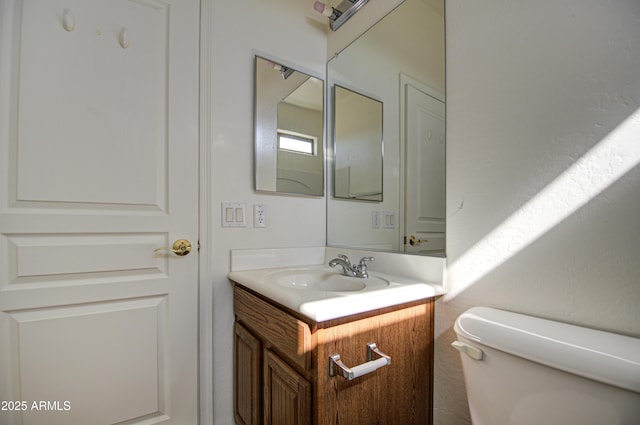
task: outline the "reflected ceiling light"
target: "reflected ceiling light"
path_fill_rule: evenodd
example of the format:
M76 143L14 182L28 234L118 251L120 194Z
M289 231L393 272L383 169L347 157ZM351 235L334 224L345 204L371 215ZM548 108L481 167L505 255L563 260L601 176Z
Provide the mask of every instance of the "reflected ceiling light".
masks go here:
M282 78L286 80L292 73L293 75L294 70L290 68L283 66L278 70L280 70Z
M295 70L293 69L277 63L271 62L268 61L267 64L274 69L280 72L283 79L286 80L289 76L295 72Z
M331 7L320 1L315 1L314 6L314 10L329 18L331 30L335 31L338 29L363 6L369 1L367 0L343 0L335 7Z

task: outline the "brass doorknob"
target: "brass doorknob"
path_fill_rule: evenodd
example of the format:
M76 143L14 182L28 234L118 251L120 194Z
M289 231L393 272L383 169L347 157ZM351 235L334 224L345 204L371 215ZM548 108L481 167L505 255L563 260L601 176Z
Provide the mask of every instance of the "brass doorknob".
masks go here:
M154 252L163 251L169 251L174 253L179 256L183 256L187 255L191 252L192 248L191 244L188 240L184 239L179 239L174 242L173 247L161 247L154 250Z
M414 246L419 245L423 243L425 243L429 240L424 240L418 239L413 235L412 234L409 238L409 242L411 246Z

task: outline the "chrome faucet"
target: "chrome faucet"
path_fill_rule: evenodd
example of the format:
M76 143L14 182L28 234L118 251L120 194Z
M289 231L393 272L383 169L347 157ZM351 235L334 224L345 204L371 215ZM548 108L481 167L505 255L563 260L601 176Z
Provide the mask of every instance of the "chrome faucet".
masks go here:
M334 258L328 263L330 267L334 267L339 266L342 268L341 275L347 276L356 277L356 273L352 265L347 257L343 255L339 255L338 258Z
M373 257L362 257L357 265L353 265L350 261L346 255L340 254L335 258L328 262L329 267L334 267L339 266L342 268L341 273L342 275L346 276L362 278L368 278L367 266L366 262L375 260Z

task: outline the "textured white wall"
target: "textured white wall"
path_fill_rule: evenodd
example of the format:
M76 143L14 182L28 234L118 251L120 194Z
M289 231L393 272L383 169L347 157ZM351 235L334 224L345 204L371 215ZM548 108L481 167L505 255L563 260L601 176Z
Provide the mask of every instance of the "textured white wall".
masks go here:
M640 170L640 51L640 3L636 0L576 0L529 2L493 0L476 3L450 1L446 2L447 69L447 219L448 295L436 304L435 424L453 425L470 423L458 353L449 346L455 337L451 327L456 317L470 306L486 305L629 335L640 336Z
M212 198L212 232L213 280L201 285L212 285L214 334L213 339L213 395L214 401L213 424L218 425L233 424L232 358L233 330L232 288L226 276L229 270L231 249L321 246L325 245L325 199L259 194L254 192L253 175L253 57L256 52L285 61L324 79L326 59L326 24L318 22L312 8L313 2L293 0L213 0L213 29L212 124L212 140L202 142L212 144L211 159L213 167ZM220 227L220 204L225 201L246 202L248 227L241 229ZM268 205L268 229L253 229L252 224L252 208L255 203Z

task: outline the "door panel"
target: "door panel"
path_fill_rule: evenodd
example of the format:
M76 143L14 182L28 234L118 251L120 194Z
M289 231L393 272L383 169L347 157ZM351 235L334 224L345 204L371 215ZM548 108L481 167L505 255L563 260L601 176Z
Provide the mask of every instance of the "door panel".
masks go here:
M10 248L15 256L15 268L10 272L14 277L13 282L19 282L39 279L54 283L57 276L62 276L80 273L91 274L117 270L124 272L145 270L153 274L166 274L166 259L149 256L155 247L166 245L168 242L163 235L132 234L116 235L99 235L81 234L64 236L54 235L13 235L9 237ZM73 261L67 261L71 257Z
M0 400L25 401L26 410L0 411L0 424L197 424L197 398L198 136L198 38L199 6L197 0L67 0L0 0ZM189 239L195 248L183 258L157 248L169 247L179 238Z
M405 252L415 252L444 251L445 247L445 109L444 103L414 87L410 84L406 84L406 142L406 176L405 189L407 194L405 204L405 235L407 239L405 243ZM411 234L421 241L412 246L408 241Z
M103 423L116 423L132 418L142 417L160 410L159 402L166 404L165 395L162 391L165 381L163 355L167 338L166 319L167 310L166 297L152 297L144 299L121 302L107 302L96 305L26 310L10 314L12 343L17 349L11 369L20 381L21 399L32 401L55 401L62 404L62 411L38 413L36 420L30 405L31 415L25 417L25 423L67 424L64 401L77 423L94 423L96 416ZM95 359L100 360L97 368Z
M153 0L142 2L126 0L79 2L44 0L26 0L15 4L23 7L19 33L20 55L19 101L17 105L17 200L85 203L151 205L165 208L167 173L167 126L169 38L169 5ZM74 31L65 31L59 19L66 13L73 17L75 25ZM129 36L129 47L123 49L118 40L122 31ZM87 161L78 161L77 156L91 158ZM95 186L92 182L100 182L99 191ZM35 169L39 170L38 175L31 173Z

